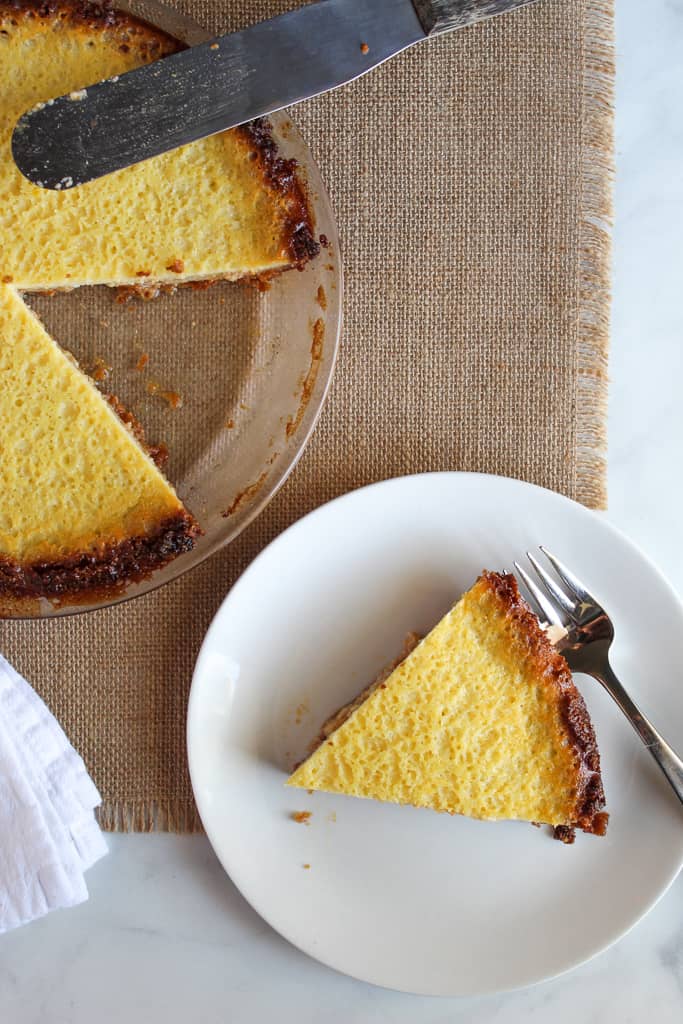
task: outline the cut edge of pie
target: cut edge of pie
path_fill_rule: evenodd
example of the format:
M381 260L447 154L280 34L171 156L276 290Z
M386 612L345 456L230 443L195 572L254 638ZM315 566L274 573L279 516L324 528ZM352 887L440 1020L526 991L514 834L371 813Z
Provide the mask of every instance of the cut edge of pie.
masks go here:
M410 633L400 658L354 699L326 719L308 757L293 772L286 785L422 807L489 820L514 819L553 825L556 838L571 844L576 829L601 836L606 832L607 818L598 747L588 710L568 667L521 596L514 576L486 572L424 639Z
M113 396L103 395L72 358L47 333L38 319L12 288L0 285L0 332L11 334L14 344L0 346L0 373L6 385L0 389L0 418L17 417L13 449L3 451L3 479L19 498L14 507L0 506L0 595L5 612L11 597L60 597L88 590L105 590L142 578L177 555L191 549L201 529L158 468L138 424ZM50 485L59 476L58 490Z

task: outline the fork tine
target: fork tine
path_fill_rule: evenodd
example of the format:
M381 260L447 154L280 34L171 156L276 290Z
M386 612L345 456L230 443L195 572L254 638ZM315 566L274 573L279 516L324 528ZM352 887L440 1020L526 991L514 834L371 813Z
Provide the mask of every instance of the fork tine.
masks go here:
M521 566L515 560L514 565L517 573L523 582L531 598L532 609L541 621L546 621L554 625L564 629L565 625L555 606L550 602L544 593L540 590Z
M545 571L531 553L527 551L527 556L537 576L556 604L560 606L572 619L576 619L577 605Z
M598 608L601 607L599 603L585 588L575 575L558 559L541 545L539 545L540 549L553 567L562 581L581 603L591 604Z

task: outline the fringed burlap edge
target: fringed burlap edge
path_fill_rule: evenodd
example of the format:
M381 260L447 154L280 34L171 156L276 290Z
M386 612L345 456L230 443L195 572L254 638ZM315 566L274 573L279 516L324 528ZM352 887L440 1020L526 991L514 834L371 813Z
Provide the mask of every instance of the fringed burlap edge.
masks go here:
M121 803L106 801L97 809L96 816L101 828L108 832L150 832L201 833L203 829L199 815L194 804L189 807L186 799L162 801L142 801Z
M582 198L579 275L579 336L578 353L576 499L589 507L601 509L607 506L607 437L608 355L609 347L614 161L614 15L613 0L594 0L585 7L584 38L585 42L583 99Z

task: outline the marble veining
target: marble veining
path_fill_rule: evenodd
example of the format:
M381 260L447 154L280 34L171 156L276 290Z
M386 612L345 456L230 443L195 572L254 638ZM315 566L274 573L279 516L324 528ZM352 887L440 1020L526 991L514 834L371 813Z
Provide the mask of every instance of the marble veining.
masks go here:
M280 939L247 905L223 873L204 838L157 836L112 836L110 855L90 872L91 901L0 938L0 1021L10 1024L163 1024L248 1024L320 1024L461 1024L536 1022L610 1024L648 1020L663 1024L681 1024L683 1011L683 876L679 878L655 909L619 943L593 962L552 982L508 995L474 1000L440 1000L405 996L357 983L315 963ZM610 420L610 519L634 538L683 591L683 547L680 543L681 469L683 418L680 384L683 374L683 306L681 299L683 216L683 3L679 0L652 0L647 4L618 2L617 212Z

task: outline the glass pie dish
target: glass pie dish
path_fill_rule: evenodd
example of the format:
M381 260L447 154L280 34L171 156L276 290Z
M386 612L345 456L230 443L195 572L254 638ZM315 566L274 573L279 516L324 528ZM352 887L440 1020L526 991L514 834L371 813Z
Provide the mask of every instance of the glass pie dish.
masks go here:
M327 194L306 144L285 112L269 117L281 156L297 160L299 176L307 189L321 253L301 270L286 271L263 288L247 283L218 283L207 289L182 288L149 301L128 297L108 287L88 287L58 295L28 294L24 297L56 340L142 423L149 444L165 446L170 454L164 471L203 530L193 549L143 579L121 588L82 594L74 600L37 599L21 607L21 617L48 617L97 609L141 595L178 577L233 540L261 511L285 481L303 451L322 408L334 368L341 324L341 273L336 225ZM116 4L190 44L207 38L207 33L190 20L151 0Z

